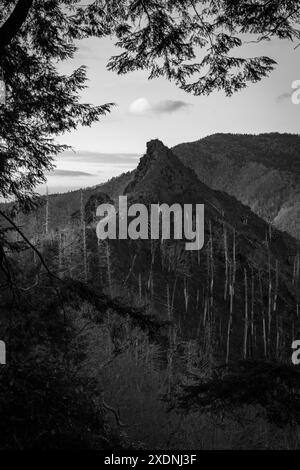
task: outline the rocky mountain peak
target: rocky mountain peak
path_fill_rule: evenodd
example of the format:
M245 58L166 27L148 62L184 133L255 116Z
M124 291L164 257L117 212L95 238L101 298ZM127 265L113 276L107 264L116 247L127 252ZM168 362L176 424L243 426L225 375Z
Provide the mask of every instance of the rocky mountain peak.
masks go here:
M167 148L161 140L157 139L153 139L147 143L147 153L152 155L156 153L164 152L164 151L168 150Z
M164 143L157 139L147 143L147 153L141 158L133 180L128 186L124 192L128 194L131 193L144 197L147 195L151 197L153 201L158 201L167 198L167 193L174 195L180 193L187 188L201 184L193 170L184 166L168 147L163 144Z

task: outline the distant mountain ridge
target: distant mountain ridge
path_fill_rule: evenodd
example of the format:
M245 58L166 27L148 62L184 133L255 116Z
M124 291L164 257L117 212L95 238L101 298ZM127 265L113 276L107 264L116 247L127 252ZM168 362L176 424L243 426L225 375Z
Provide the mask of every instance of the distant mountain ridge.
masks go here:
M223 191L233 196L244 204L249 206L256 214L275 225L279 229L287 232L300 240L300 135L272 133L258 135L226 134L215 134L191 143L184 143L174 147L172 151L184 165L194 170L199 180L213 189ZM95 187L83 189L85 199L100 190L116 200L125 190L134 177L135 171L123 174ZM51 201L59 210L54 212L59 214L65 210L65 217L73 211L77 210L80 198L80 190L68 193L50 196Z
M191 143L184 143L172 148L173 152L185 166L194 170L198 178L198 185L201 181L211 188L225 192L248 206L258 215L282 231L286 231L300 240L300 136L296 135L272 133L271 134L251 135L216 134ZM64 224L80 206L81 190L59 194L50 195L50 225L53 229ZM83 189L83 197L85 202L94 194L98 192L106 193L112 200L117 200L118 196L124 194L128 186L134 178L136 170L123 174L97 186ZM41 197L42 206L39 210L39 218L43 218L45 197ZM32 221L29 226L33 226Z
M238 163L253 161L274 169L296 173L300 176L300 135L296 134L267 133L254 135L255 134L231 134L217 133L190 143L183 143L173 148L173 151L186 145L193 146L195 145L202 150L203 154L211 155L213 150L216 157L222 156L231 158Z
M287 231L296 237L300 239L300 135L271 133L258 135L222 134L216 134L191 143L185 143L175 146L172 150L184 164L195 170L198 178L212 188L224 191L234 196L244 204L249 205L253 211L282 230Z

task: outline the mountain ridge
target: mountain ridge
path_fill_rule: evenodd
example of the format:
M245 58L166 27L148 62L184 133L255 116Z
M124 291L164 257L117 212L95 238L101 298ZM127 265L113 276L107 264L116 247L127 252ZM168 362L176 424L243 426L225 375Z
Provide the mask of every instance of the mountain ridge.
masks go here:
M257 214L283 231L287 231L295 237L300 239L300 135L271 133L269 134L250 135L232 134L215 134L191 143L180 144L173 148L174 152L186 166L194 169L199 179L214 189L224 191L240 200L243 204L248 205Z
M300 239L300 176L294 174L289 171L280 171L275 168L268 167L258 161L258 157L253 155L253 149L245 155L242 154L241 147L236 145L232 154L232 145L224 146L224 138L235 142L245 138L253 142L260 138L270 140L292 139L298 145L300 139L298 135L273 133L269 134L251 135L229 134L217 134L189 143L180 144L172 149L174 153L185 166L190 168L196 173L199 183L203 182L212 189L224 192L234 197L261 217L282 231L286 231L296 238ZM54 227L63 223L80 206L81 190L59 194L49 195L49 200L52 210L50 223ZM123 174L97 186L82 190L84 200L87 201L90 196L100 191L106 193L112 200L117 200L118 196L124 194L135 174L135 170ZM42 196L40 200L42 206L39 212L45 212L46 197ZM296 161L299 157L300 150L297 148L292 158Z

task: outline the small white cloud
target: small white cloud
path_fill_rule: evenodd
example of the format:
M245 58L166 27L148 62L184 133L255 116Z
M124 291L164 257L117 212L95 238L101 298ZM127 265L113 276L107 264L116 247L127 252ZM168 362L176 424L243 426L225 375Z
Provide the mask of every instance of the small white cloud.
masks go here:
M140 98L131 103L129 110L132 114L141 115L146 115L150 113L151 111L151 106L149 102L146 98Z
M145 116L149 116L166 114L170 114L181 110L186 109L191 106L191 104L183 101L175 100L163 100L156 103L152 104L145 98L140 98L131 103L129 107L129 112L136 115Z

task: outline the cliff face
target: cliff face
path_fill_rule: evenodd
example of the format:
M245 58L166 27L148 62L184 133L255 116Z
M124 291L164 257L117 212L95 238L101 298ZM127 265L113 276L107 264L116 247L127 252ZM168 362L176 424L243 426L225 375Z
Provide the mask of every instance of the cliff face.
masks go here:
M147 153L141 158L140 163L131 182L125 190L125 194L132 195L136 198L158 202L164 202L201 203L203 198L210 201L218 205L218 201L214 192L204 184L200 182L193 170L187 167L176 157L174 153L159 140L153 140L147 144Z
M173 151L183 163L195 171L199 179L214 189L222 190L234 196L243 203L250 206L253 211L265 219L273 223L281 230L287 231L296 237L300 239L300 139L299 135L280 134L244 135L216 134L192 143L181 144L175 147Z

